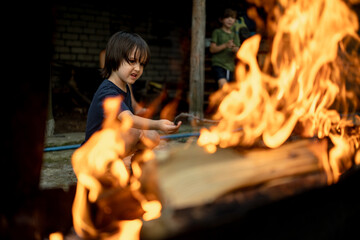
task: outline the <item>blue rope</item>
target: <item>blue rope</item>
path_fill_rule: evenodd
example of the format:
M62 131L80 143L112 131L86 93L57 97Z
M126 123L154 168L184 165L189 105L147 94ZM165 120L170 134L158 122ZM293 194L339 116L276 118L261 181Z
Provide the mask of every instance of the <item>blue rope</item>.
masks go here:
M196 136L196 137L200 136L200 132L195 132L197 133L181 133L177 134L165 135L160 136L160 139L173 139L178 138L189 137Z
M177 134L165 135L160 136L160 139L173 139L180 138L191 137L195 136L196 137L200 136L200 132L196 132L194 133L181 133ZM58 151L76 149L78 148L82 145L80 144L73 144L75 145L70 145L60 146L50 147L44 148L44 152Z
M57 151L65 150L76 149L80 147L82 145L80 144L76 144L74 145L70 145L60 146L52 147L48 147L44 149L44 152Z

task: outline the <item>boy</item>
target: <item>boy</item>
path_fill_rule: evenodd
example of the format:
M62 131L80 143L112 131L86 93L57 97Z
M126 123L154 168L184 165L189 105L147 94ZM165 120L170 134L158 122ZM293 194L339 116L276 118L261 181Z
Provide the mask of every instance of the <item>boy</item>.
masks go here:
M235 54L238 50L240 45L240 40L238 34L231 30L236 20L236 11L229 9L225 9L224 13L220 20L222 24L221 28L218 28L213 31L209 50L212 54L212 69L215 77L218 83L219 89L226 83L233 80L233 74L235 67Z
M102 70L102 75L105 79L98 88L91 103L88 113L85 141L89 139L93 133L100 129L104 118L103 102L105 98L113 96L122 96L121 109L119 109L118 119L121 121L125 115L130 116L133 122L133 126L128 133L129 136L126 140L125 147L125 156L129 155L139 149L146 148L141 139L145 138L149 139L153 142L152 146L154 147L160 142L160 137L156 129L168 134L173 133L179 129L181 122L176 125L172 122L166 119L154 120L141 117L136 115L142 113L147 110L143 108L135 101L132 91L131 85L135 83L141 76L144 68L148 62L150 57L150 51L146 42L137 34L121 31L114 34L109 40L106 47L105 60L104 68Z

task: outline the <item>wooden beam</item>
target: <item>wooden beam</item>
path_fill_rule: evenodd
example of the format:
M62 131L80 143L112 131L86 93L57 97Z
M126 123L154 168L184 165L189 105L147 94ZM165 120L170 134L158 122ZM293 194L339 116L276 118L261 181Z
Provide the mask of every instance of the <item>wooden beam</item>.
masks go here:
M205 8L205 0L193 0L192 24L191 43L190 70L190 113L198 117L203 118L204 89L204 67L205 45L205 23L206 19Z

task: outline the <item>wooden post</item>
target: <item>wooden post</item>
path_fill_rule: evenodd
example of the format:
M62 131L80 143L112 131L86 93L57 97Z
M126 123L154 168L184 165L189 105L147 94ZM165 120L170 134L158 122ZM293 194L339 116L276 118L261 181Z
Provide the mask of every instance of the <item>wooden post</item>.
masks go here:
M206 18L205 9L205 0L193 0L192 24L191 41L190 71L190 113L198 117L203 118L204 87L204 67L205 45L205 22Z

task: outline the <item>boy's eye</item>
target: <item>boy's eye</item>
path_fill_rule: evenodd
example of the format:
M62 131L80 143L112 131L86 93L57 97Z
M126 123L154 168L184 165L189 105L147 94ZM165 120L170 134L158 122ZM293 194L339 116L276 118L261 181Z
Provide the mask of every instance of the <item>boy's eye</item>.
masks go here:
M134 59L129 59L129 64L133 65L137 63L139 61ZM142 66L145 66L145 63L144 62L140 62L138 63Z

